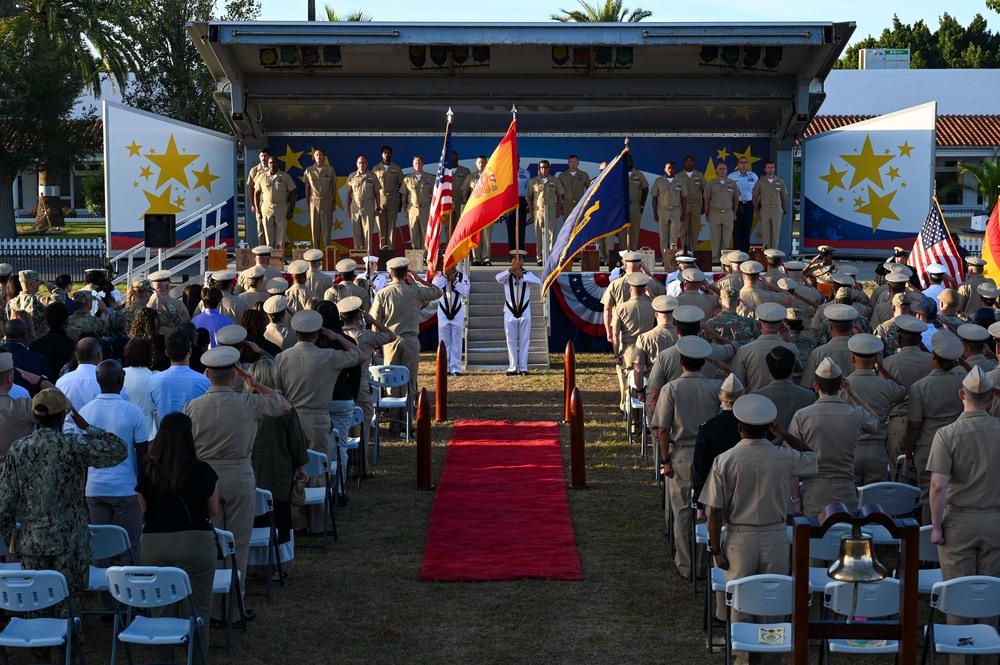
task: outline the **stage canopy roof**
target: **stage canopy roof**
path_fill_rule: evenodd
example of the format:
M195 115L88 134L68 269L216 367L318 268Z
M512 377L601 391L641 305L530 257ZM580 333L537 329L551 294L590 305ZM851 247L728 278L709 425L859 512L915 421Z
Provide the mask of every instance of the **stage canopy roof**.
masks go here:
M461 133L498 133L509 123L511 105L518 107L519 132L546 134L714 134L771 136L773 149L791 148L825 100L824 81L855 30L855 23L694 24L660 23L585 24L581 23L489 24L349 23L328 22L246 23L215 22L189 24L188 31L216 81L216 99L239 137L251 148L265 145L267 133L441 133L446 109L454 109Z

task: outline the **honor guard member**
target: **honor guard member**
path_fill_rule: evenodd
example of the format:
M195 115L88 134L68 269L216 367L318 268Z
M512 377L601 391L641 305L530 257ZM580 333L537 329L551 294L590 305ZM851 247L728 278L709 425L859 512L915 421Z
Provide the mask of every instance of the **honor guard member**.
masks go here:
M884 368L901 382L908 393L902 401L890 409L886 446L890 461L894 468L900 455L904 454L904 442L908 420L909 391L914 383L928 375L932 371L931 354L921 348L921 337L923 332L927 330L927 324L910 315L902 315L895 318L893 324L897 329L897 341L899 349L896 353L885 356L881 363ZM903 464L903 471L909 475L908 469Z
M627 228L619 231L619 242L622 248L626 248L630 250L637 250L639 246L639 239L642 215L644 211L649 191L649 183L641 170L634 169L634 158L630 153L627 157L629 172L628 176L629 198L630 203L629 212L629 224ZM627 240L627 244L622 241Z
M465 311L462 300L469 297L470 283L468 276L452 266L444 274L440 273L433 279L433 284L441 290L442 294L438 301L438 331L439 339L444 342L447 354L447 371L449 375L461 376L462 370L462 355Z
M467 179L471 174L471 170L460 164L458 152L453 150L451 156L453 192L464 192ZM451 220L451 228L454 228L461 216L464 206L464 196L453 196ZM441 242L446 245L448 238L444 236L448 234L447 224L442 230Z
M774 403L777 409L776 422L786 429L790 424L793 416L800 409L813 404L816 400L816 396L812 389L804 388L793 381L793 371L798 360L794 352L785 346L775 346L764 356L770 378L770 382L752 393L765 396Z
M889 288L884 292L887 297L880 300L874 307L869 323L877 329L884 323L891 323L892 319L901 314L910 314L910 307L912 303L912 298L906 291L907 278L901 273L893 272L886 276L886 284ZM897 306L895 303L897 295L906 297L898 300L906 305ZM902 307L903 311L896 313L897 307Z
M251 456L260 419L281 416L292 410L290 403L273 389L259 383L251 376L238 367L240 352L233 347L219 346L205 352L201 359L211 386L205 394L188 402L182 412L191 419L197 458L211 465L218 477L219 510L212 520L214 527L232 532L235 540L236 562L243 594L250 539L253 526L256 482ZM231 387L236 375L242 377L256 393L235 393Z
M722 383L719 394L721 410L718 414L708 420L699 427L693 452L692 471L692 495L697 503L696 521L705 521L704 506L699 499L714 461L718 456L734 447L741 439L738 428L738 423L732 411L734 402L745 393L744 387L734 375L730 373Z
M363 377L356 403L362 410L364 424L373 422L374 409L370 382L364 378L369 376L369 369L377 349L396 340L396 334L373 320L362 306L362 300L356 296L350 296L337 302L337 307L343 323L343 333L351 338L358 347L362 358L361 368ZM362 425L361 430L362 443L361 448L361 476L367 475L367 445L371 427Z
M153 289L151 283L146 279L133 281L130 287L130 295L133 300L131 304L122 309L123 324L126 331L131 331L134 320L140 310L146 309L153 294Z
M27 397L17 397L10 395L14 385L14 375L17 371L14 366L13 356L6 352L0 352L0 461L5 456L12 443L18 439L31 434L36 423L32 409L32 400ZM37 376L42 387L52 387L51 383Z
M270 245L260 245L255 247L251 250L254 255L255 265L241 272L237 281L237 293L250 288L249 280L259 271L253 269L258 266L264 269L264 273L265 283L274 278L283 278L283 273L275 269L270 266L271 257L275 250Z
M763 303L755 310L760 329L760 335L754 340L738 349L730 364L733 374L739 379L747 391L754 392L771 382L766 358L771 349L782 345L795 354L796 349L782 338L788 333L785 322L786 308L775 303Z
M970 256L966 258L968 278L957 288L962 300L962 311L968 316L972 316L980 306L980 299L976 287L982 283L989 283L995 285L994 280L983 276L986 262L983 258Z
M376 293L370 309L371 317L396 334L398 339L384 347L385 364L407 366L410 375L407 394L416 400L420 344L418 338L421 309L442 296L441 290L416 276L409 268L410 260L398 257L388 261L387 266L391 272L392 282Z
M948 288L943 290L938 297L939 310L938 311L938 320L946 326L950 331L955 332L959 326L969 322L969 320L960 310L960 296L956 290Z
M364 257L365 272L362 278L367 284L367 289L372 300L375 293L390 282L386 274L378 271L378 266L379 258L375 256Z
M779 245L781 225L787 210L787 196L788 190L783 180L775 175L775 163L768 161L764 166L765 175L755 183L753 194L753 208L757 211L758 219L758 234L767 247L775 248Z
M504 323L506 342L508 353L508 364L507 375L528 374L528 357L531 333L531 312L532 294L531 285L541 285L539 278L523 268L525 250L511 250L511 265L509 269L499 272L496 276L496 281L502 285L504 296Z
M536 240L536 259L539 266L543 265L544 259L551 250L557 233L558 217L564 213L561 204L565 192L562 185L558 179L550 175L550 165L548 160L539 160L538 169L539 174L530 180L527 186L527 194L530 205L535 226Z
M659 353L673 346L678 338L673 322L672 313L678 305L675 298L671 296L658 296L651 301L657 325L651 330L640 334L636 340L632 369L635 373L635 383L639 399L646 402L647 394L646 386L653 365ZM652 416L649 411L647 401L647 415Z
M161 270L150 273L149 278L154 292L147 306L157 311L159 316L160 326L159 332L165 337L182 324L190 321L190 314L185 304L179 300L170 296L170 281L172 274L169 270Z
M477 172L471 174L465 179L463 190L456 190L462 192L461 196L455 197L460 199L467 205L474 195L488 160L483 154L476 158ZM492 265L490 258L491 254L491 232L487 232L480 235L480 245L472 250L473 260L472 265ZM508 228L513 230L514 224L508 216ZM457 222L457 218L453 213L452 220ZM511 239L510 245L512 248L514 243ZM511 238L513 240L513 233L509 233ZM524 240L522 235L521 239L522 245Z
M954 423L941 428L933 439L926 469L930 473L931 541L938 545L943 581L974 575L1000 577L1000 486L997 480L1000 469L1000 448L996 445L1000 431L1000 421L989 415L986 409L992 400L994 384L980 369L974 367L963 380L961 393L963 411ZM985 621L995 622L994 618Z
M825 358L830 357L838 367L851 367L853 362L853 355L848 347L849 339L855 326L855 322L858 316L856 309L852 306L834 303L829 306L826 311L831 323L830 341L819 346L810 353L803 371L801 385L808 388L813 387L815 381L817 368Z
M739 188L735 183L727 178L727 168L724 162L720 162L716 168L716 178L707 184L704 191L703 211L709 223L712 250L712 257L713 265L719 264L722 252L726 251L731 246L734 224L737 214L736 209L739 202Z
M643 296L650 278L642 272L629 273L626 278L630 291L630 299L616 306L612 318L612 345L620 391L620 411L625 412L629 392L627 374L633 367L636 340L640 335L653 329L657 323L651 301Z
M742 251L749 251L751 231L756 206L754 204L754 192L759 179L757 175L748 169L748 160L744 157L740 157L737 166L737 171L729 175L729 180L735 182L739 191L738 204L736 208L737 213L733 230L736 248ZM770 247L775 246L765 242Z
M849 347L854 356L854 371L847 377L854 391L875 413L879 426L876 432L862 435L858 440L854 463L854 483L859 487L872 483L885 481L890 463L886 446L888 416L891 409L907 397L907 388L879 364L878 357L883 351L883 343L873 335L862 333L850 338Z
M642 263L642 255L638 252L626 252L622 258L626 274L610 283L602 296L601 302L604 306L604 320L607 338L610 343L612 339L611 330L612 314L616 306L628 300L631 294L625 280L628 274L635 272L642 272L649 276ZM652 299L660 295L667 295L664 287L657 279L651 279L647 284L645 291L645 297Z
M306 168L302 176L306 186L305 196L309 203L310 223L311 238L314 249L322 250L330 243L337 186L337 179L336 172L326 160L325 152L319 148L313 151L314 164Z
M734 250L723 256L724 266L729 265L730 273L715 282L715 286L721 289L727 287L735 288L738 292L743 287L744 283L743 274L740 269L743 262L750 260L749 254L738 250Z
M817 345L816 341L805 329L802 314L796 309L789 307L786 311L785 322L789 329L788 342L796 348L799 363L796 367L794 377L797 382L801 379L803 369L807 362L809 355Z
M692 155L686 155L683 160L684 170L677 175L686 185L688 199L684 214L681 221L680 232L682 247L692 251L697 248L703 212L703 194L707 186L707 182L703 173L695 169Z
M939 263L933 263L926 267L927 275L930 285L923 290L924 295L936 301L937 301L940 295L947 287L945 283L945 275L947 275L947 268Z
M245 271L249 273L248 286L250 287L238 294L238 297L251 307L258 302L266 301L270 296L265 287L265 273L262 266L253 266ZM239 278L243 279L243 272Z
M721 312L704 323L707 327L723 337L740 345L748 344L760 337L761 332L757 322L747 317L737 314L736 309L739 302L739 291L731 286L720 289L720 296Z
M291 323L297 343L276 357L277 375L277 387L296 410L309 449L322 453L330 460L335 460L333 426L330 414L331 396L341 370L359 365L363 362L360 351L351 339L323 327L323 317L318 311L304 310L294 314ZM300 520L300 528L306 528L309 534L321 534L326 528L323 506L314 506L308 509L308 520ZM315 343L320 334L338 342L346 349L317 347ZM347 461L341 458L338 463L342 465Z
M260 175L268 170L268 159L271 153L268 148L262 148L259 152L259 163L252 166L247 174L245 189L245 200L249 202L251 210L257 221L257 227L258 233L263 233L262 220L259 208L257 207L256 184L256 180Z
M380 243L383 248L391 248L394 229L399 210L398 189L403 176L399 173L399 182L395 183L395 190L383 194L381 182L378 175L368 170L368 160L363 156L359 156L356 163L358 169L347 177L348 208L352 223L354 247L358 249L370 249L371 238L375 225L376 216L378 216L380 227ZM381 228L382 201L391 201L396 214L386 219L386 229ZM399 168L390 163L386 171Z
M788 432L802 440L817 453L819 460L818 475L802 478L801 500L803 515L814 518L830 503L839 501L852 506L857 504L857 494L854 479L854 463L856 443L863 434L873 434L879 430L880 423L876 414L855 392L850 382L844 378L840 366L832 359L826 356L816 368L813 386L819 398L814 404L799 410L793 417ZM841 396L842 390L846 395L850 404Z
M294 334L288 326L286 322L288 307L288 300L283 296L273 295L264 304L263 309L269 320L264 333L264 338L279 347L284 351L295 344Z
M719 310L720 304L719 297L713 292L712 287L706 283L706 275L700 270L696 268L688 268L681 273L682 283L682 291L677 297L679 305L693 305L699 307L705 314L706 319L714 317Z
M793 294L787 294L761 280L760 276L763 271L763 265L756 261L745 261L740 266L740 271L743 276L743 285L740 291L740 299L745 309L752 311L764 303L776 303L784 308L791 304L797 297Z
M977 366L987 373L997 368L997 362L984 356L987 341L991 338L989 331L976 323L965 323L957 328L956 333L963 344L963 356L968 366Z
M682 294L684 285L683 276L684 271L693 268L697 268L696 259L692 256L681 255L679 253L675 258L678 268L676 272L667 276L673 275L673 281L668 282L666 290L666 294L677 298ZM638 256L642 257L641 253L635 252Z
M101 306L106 308L101 300L95 298L94 292L86 289L79 289L73 293L72 297L76 306L76 311L68 318L66 331L67 336L74 340L78 340L83 333L93 333L100 337L105 336L107 329L107 325L104 319L96 317L90 312L93 302L99 302ZM185 306L184 311L188 312Z
M963 410L963 402L959 395L966 372L958 363L964 349L958 336L944 330L933 333L931 344L931 364L933 369L928 375L914 383L910 389L905 440L906 464L910 471L916 473L917 483L921 490L922 524L930 524L930 506L929 499L930 475L926 469L932 442L936 433L943 427L956 421Z
M425 249L425 243L429 213L435 182L434 176L423 171L424 161L420 155L413 157L413 172L404 177L403 182L404 202L407 213L412 249ZM483 235L489 234L487 230Z
M776 407L771 401L760 395L745 395L736 400L733 410L742 438L737 445L714 460L700 499L706 508L708 518L709 552L716 566L724 570L726 582L757 574L787 574L789 570L790 546L786 531L786 515L793 478L818 473L818 456L797 437L793 436L775 421ZM734 663L749 663L745 653L735 652ZM774 445L767 437L771 432L788 445ZM733 612L732 621L745 621L748 616ZM725 608L719 607L719 615L724 616ZM726 530L725 540L721 537L724 525Z
M391 147L385 146L381 150L382 161L372 169L378 181L377 216L381 249L391 249L393 245L393 239L401 206L401 192L404 176L401 168L391 161L392 153ZM359 157L359 171L361 167L360 161L364 159L367 171L367 158ZM360 248L368 246L358 244L356 235L356 247Z
M293 215L296 199L296 186L290 175L278 169L276 157L268 156L268 170L260 174L255 181L256 206L260 213L264 234L265 244L280 250L284 249L287 224Z
M674 347L679 354L679 361L683 372L680 377L667 383L660 393L651 423L657 430L662 463L661 472L667 478L669 498L666 509L673 513L674 539L676 547L675 564L681 576L688 580L693 573L694 555L691 549L692 513L691 508L692 468L694 449L699 427L718 413L721 381L706 378L700 371L712 352L711 344L696 336L686 336L679 339Z
M288 281L283 277L269 279L266 284L266 289L269 295L273 296L276 295L283 295L289 287Z
M563 201L563 212L564 220L576 207L582 199L585 192L592 182L588 173L579 169L579 159L577 155L569 155L567 169L558 175L558 179L565 193Z
M290 308L297 312L305 310L307 305L312 298L318 296L306 286L306 275L308 271L308 264L303 260L297 260L289 264L288 272L293 277L293 283L284 294Z
M664 175L657 178L652 185L651 193L654 212L654 220L658 225L661 255L665 257L669 248L673 247L678 242L682 220L687 215L688 195L686 181L676 175L674 162L667 160L664 170Z
M303 260L306 261L309 267L306 278L306 286L315 294L321 297L334 283L333 279L322 270L322 263L324 255L323 251L315 249L310 249L303 253Z
M223 295L223 299L219 307L219 312L236 322L241 321L243 315L250 307L246 302L233 294L233 282L238 274L232 270L222 270L211 273L208 286L220 289ZM204 311L203 303L199 302L195 310L195 316Z
M764 249L764 254L766 258L767 268L761 275L763 279L767 280L772 285L776 284L778 280L787 277L782 267L785 253L780 250L772 248Z
M342 259L334 266L339 274L339 281L327 290L323 295L323 299L338 303L341 299L351 296L356 296L362 298L363 306L366 310L370 308L372 300L367 288L358 285L355 281L355 272L358 264L352 259Z
M22 290L17 296L7 302L5 313L8 320L12 319L14 311L22 311L28 314L33 324L35 339L48 332L48 325L45 319L44 312L47 305L65 294L62 290L54 286L50 286L51 296L44 297L38 296L38 289L43 282L35 270L22 270L18 274Z

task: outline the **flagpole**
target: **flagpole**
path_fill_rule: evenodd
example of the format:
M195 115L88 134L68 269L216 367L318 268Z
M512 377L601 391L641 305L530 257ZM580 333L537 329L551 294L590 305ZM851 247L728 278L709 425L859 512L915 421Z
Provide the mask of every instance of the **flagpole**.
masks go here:
M455 206L454 200L456 194L453 187L452 194L452 209L449 211L447 220L448 236L450 240L453 230L453 218ZM450 125L452 121L453 113L452 109L449 107L446 113L447 120L446 127L446 136L447 134L447 129ZM447 155L448 160L450 160L452 155ZM463 181L463 189L465 183Z
M521 241L520 236L520 206L519 201L515 209L515 217L514 221L515 227L515 247L508 249L513 250L519 250ZM514 179L519 188L519 156L515 154L514 159L518 161L514 174ZM513 120L516 121L517 110L515 105L512 105L511 111ZM513 260L513 254L510 259Z

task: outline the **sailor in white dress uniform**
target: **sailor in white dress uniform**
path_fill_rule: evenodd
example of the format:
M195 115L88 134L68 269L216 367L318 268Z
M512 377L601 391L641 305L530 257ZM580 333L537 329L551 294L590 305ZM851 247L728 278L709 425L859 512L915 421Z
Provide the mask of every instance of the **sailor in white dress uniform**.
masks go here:
M433 284L442 290L442 295L438 300L438 332L439 340L444 342L447 353L447 371L449 375L461 375L465 309L463 300L469 296L470 284L468 276L452 267L445 273L440 273L433 279Z
M511 250L511 267L496 274L496 280L504 286L504 320L509 362L507 375L528 374L528 353L530 344L531 324L531 300L532 294L531 285L541 285L540 279L531 273L522 269L526 250Z

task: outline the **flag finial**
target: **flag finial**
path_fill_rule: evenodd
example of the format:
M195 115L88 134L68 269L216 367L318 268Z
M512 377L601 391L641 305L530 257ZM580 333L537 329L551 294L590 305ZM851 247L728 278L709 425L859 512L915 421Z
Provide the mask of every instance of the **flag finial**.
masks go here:
M516 121L517 110L515 105L512 105L511 111L512 113L513 119L515 119Z
M446 115L449 123L450 123L454 114L451 108L449 107L447 112Z
M624 142L625 148L627 149L629 145L629 138L627 137L625 137Z

